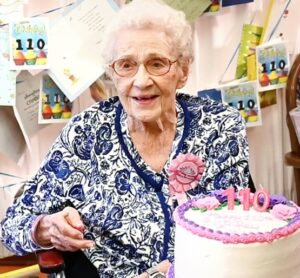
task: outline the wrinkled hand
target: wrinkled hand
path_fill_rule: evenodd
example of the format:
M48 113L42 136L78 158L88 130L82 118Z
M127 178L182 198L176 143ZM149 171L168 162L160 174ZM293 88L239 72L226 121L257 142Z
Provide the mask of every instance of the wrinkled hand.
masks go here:
M95 243L90 240L85 240L83 236L84 225L77 210L71 207L67 207L60 212L54 214L48 215L41 219L36 229L35 238L38 244L44 246L52 244L56 249L64 251L75 251L81 249L94 247Z

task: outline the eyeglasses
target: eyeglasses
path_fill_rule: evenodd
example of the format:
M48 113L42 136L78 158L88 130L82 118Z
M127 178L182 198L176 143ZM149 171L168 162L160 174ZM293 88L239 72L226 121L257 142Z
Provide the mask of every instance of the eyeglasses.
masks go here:
M111 67L112 67L116 74L122 77L131 77L135 75L138 71L140 64L143 64L145 68L148 73L154 76L160 76L168 73L169 72L172 65L173 64L179 60L171 61L167 58L161 57L154 57L156 58L151 58L147 60L142 63L139 63L132 59L127 58L121 59L119 59L113 62L110 66Z

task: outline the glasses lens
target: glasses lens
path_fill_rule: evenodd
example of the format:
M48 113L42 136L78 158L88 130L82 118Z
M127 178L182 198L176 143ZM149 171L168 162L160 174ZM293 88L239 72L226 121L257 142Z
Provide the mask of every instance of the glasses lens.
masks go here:
M116 73L121 76L130 76L135 74L137 69L137 64L135 61L127 59L119 59L113 63L113 67Z
M163 58L159 57L160 58L154 58L147 61L146 60L145 66L147 70L150 74L157 75L161 75L165 74L169 71L170 67L170 62L167 58Z

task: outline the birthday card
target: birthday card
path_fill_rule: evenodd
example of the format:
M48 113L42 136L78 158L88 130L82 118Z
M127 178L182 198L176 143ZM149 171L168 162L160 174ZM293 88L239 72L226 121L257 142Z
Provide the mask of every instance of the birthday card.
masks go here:
M264 91L286 87L288 77L288 73L290 69L289 58L286 43L281 41L272 43L268 43L260 45L256 48L257 70L257 75L259 82L259 91Z
M27 70L36 69L47 69L49 66L49 61L48 57L49 53L48 28L48 18L38 17L25 19L18 21L14 21L10 22L9 26L10 54L10 65L11 69L18 70L29 69Z
M261 114L260 103L258 94L257 81L250 81L242 83L221 87L222 101L238 109L241 114L245 120L247 127L257 126L262 124L261 118Z
M25 140L29 151L32 151L31 141L30 138L40 130L46 126L44 125L38 125L38 113L39 99L40 85L41 73L33 76L27 71L21 71L17 77L16 90L16 101L14 109L15 116L19 124Z
M46 123L60 123L67 122L72 116L72 104L68 98L64 94L60 89L48 75L43 75L41 79L41 85L40 96L38 121L43 124Z
M213 89L208 89L202 90L197 92L198 97L202 97L211 99L218 102L222 102L222 100L221 91L219 89L211 88Z
M238 56L237 61L237 66L235 76L236 80L247 76L248 72L247 71L247 57L248 57L255 53L255 49L259 44L263 30L263 28L259 26L257 26L250 24L244 24L242 30L241 39Z
M107 24L116 13L115 7L106 1L84 0L71 11L55 24L50 30L51 48L52 54L50 67L48 73L54 81L68 98L71 102L82 93L100 76L104 73L103 62L100 53L103 41L105 28Z
M203 14L203 13L211 4L211 0L164 0L165 3L176 9L183 11L186 15L187 19L191 22L195 21L199 16Z

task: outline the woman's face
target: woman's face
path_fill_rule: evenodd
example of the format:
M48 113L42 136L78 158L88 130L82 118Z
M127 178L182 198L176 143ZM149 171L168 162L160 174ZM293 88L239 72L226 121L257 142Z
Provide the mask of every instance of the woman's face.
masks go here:
M117 88L120 100L126 112L131 116L138 120L145 122L152 122L156 121L164 115L171 111L175 111L175 93L177 88L182 88L185 84L188 72L182 69L178 62L171 64L170 71L163 75L157 76L148 73L143 63L157 57L162 57L174 61L178 59L178 54L175 53L165 33L163 32L151 29L129 29L119 33L115 42L114 55L114 61L121 59L126 59L125 68L127 68L127 61L136 62L140 65L135 75L128 77L121 77L112 70L112 78ZM153 65L156 67L156 63Z

